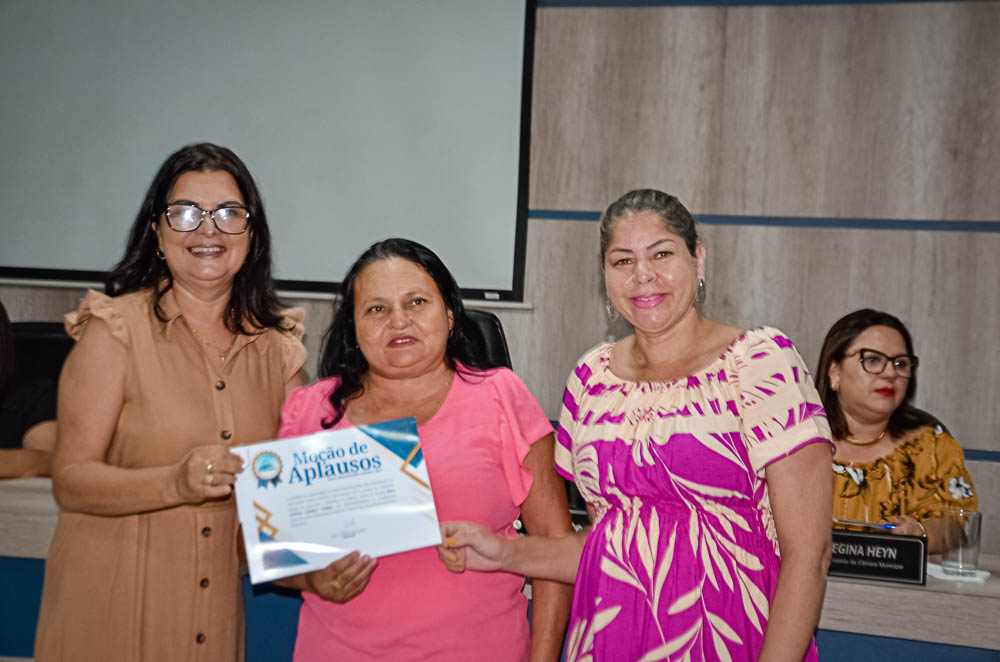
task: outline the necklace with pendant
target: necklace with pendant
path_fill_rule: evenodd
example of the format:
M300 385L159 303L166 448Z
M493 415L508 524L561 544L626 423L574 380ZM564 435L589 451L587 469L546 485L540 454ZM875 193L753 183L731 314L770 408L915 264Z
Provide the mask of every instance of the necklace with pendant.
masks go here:
M236 336L234 333L232 340L226 348L221 348L210 341L201 334L192 326L188 325L189 329L196 338L203 344L215 353L218 354L220 362L225 362L236 341Z

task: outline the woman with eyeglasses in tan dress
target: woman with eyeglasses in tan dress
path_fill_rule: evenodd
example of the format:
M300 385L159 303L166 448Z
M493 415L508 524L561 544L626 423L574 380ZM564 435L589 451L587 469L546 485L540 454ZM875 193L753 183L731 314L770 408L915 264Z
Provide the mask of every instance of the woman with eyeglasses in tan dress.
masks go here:
M53 492L61 509L48 556L34 659L119 662L242 661L244 638L237 518L231 488L242 465L229 446L274 439L285 394L301 383L297 373L305 358L302 310L281 310L271 277L269 232L260 194L246 166L230 149L203 143L183 148L166 159L151 183L134 222L125 254L106 280L107 295L90 290L77 311L66 316L67 330L77 341L64 366L59 385L57 442L53 465Z
M962 448L935 417L911 405L916 389L918 362L908 330L898 318L883 312L863 308L837 320L826 336L815 375L817 387L826 410L836 447L833 463L834 481L834 518L841 521L881 523L894 533L928 537L929 553L941 552L948 536L948 527L941 515L945 507L977 509L977 498L965 464Z

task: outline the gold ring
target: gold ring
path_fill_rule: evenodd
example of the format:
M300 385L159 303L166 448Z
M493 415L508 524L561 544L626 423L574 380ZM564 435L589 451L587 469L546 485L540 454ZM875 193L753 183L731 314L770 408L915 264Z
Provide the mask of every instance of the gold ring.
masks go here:
M206 469L207 473L211 474L213 470L213 464L211 460L207 461Z
M343 587L343 586L339 579L334 579L331 581L331 585L335 590L340 591Z
M214 474L210 473L208 473L205 477L205 482L207 485L214 486Z

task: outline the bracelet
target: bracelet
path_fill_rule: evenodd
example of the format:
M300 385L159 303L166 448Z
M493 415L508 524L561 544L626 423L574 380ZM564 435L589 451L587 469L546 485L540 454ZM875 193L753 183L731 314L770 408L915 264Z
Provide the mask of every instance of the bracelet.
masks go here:
M922 533L921 535L926 538L928 536L927 531L925 526L922 522L921 519L914 517L914 520L920 528Z

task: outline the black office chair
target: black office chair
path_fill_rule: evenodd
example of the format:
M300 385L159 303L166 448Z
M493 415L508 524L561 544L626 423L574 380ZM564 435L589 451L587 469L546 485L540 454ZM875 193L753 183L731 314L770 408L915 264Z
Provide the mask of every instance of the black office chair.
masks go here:
M479 329L485 342L487 356L492 364L512 368L510 356L504 332L499 318L493 313L482 310L468 308L466 313Z
M500 320L493 313L476 309L466 309L467 314L477 325L485 340L487 355L493 364L512 368L509 352L504 332ZM578 526L589 526L585 502L573 482L565 481L569 508L572 520ZM514 525L523 532L519 521Z
M13 384L23 383L38 377L44 377L57 381L66 357L75 343L66 332L62 322L16 322L12 324L14 337L15 357L15 368Z

